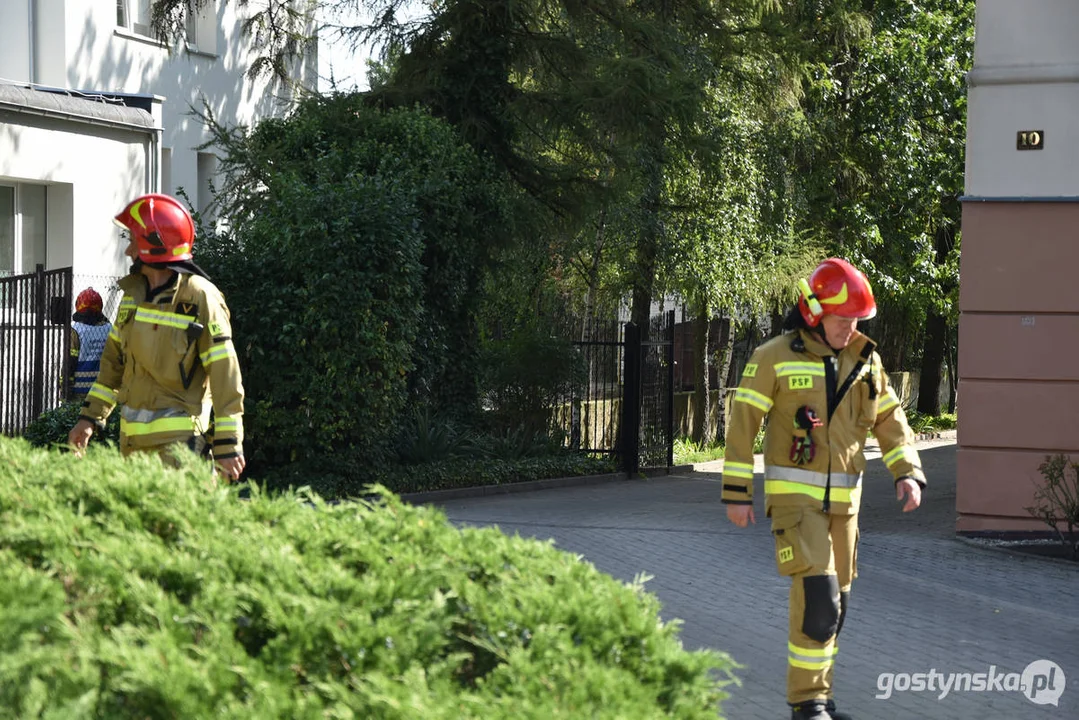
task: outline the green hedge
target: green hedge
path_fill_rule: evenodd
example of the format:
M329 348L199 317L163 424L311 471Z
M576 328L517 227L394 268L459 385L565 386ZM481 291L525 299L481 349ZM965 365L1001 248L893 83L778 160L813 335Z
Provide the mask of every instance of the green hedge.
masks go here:
M510 460L457 458L438 462L393 467L378 471L374 479L396 493L408 493L479 486L500 485L552 478L596 475L615 472L616 468L612 460L591 458L581 455L567 455Z
M460 140L451 126L419 109L380 110L366 105L362 93L307 98L286 118L266 119L250 132L219 137L226 181L219 199L232 231L222 236L203 231L196 249L197 258L225 294L232 312L232 327L248 393L247 415L250 461L274 467L312 459L341 446L358 446L370 457L384 455L405 407L425 403L466 417L477 409L475 312L490 251L504 241L508 209L505 185L488 164Z
M676 624L659 621L657 599L637 585L628 587L548 543L507 536L494 529L454 529L437 509L407 506L388 493L374 503L329 506L300 494L271 498L253 489L245 502L234 487L215 486L206 466L193 460L181 470L165 469L153 455L121 459L114 451L92 446L85 458L33 449L24 440L0 440L0 717L99 718L550 718L715 718L733 663L721 652L683 650Z
M553 478L585 476L616 472L614 460L592 458L572 453L540 457L528 457L512 459L451 457L425 463L375 466L365 461L362 453L346 450L315 460L271 469L254 478L273 491L306 486L326 500L355 497L369 484L379 484L396 493L409 493L458 488L514 483Z
M65 402L57 407L43 413L24 429L22 436L34 446L43 447L61 445L66 445L69 432L77 422L82 408L82 400ZM119 444L119 412L114 412L108 419L104 433L95 432L92 438L92 442Z

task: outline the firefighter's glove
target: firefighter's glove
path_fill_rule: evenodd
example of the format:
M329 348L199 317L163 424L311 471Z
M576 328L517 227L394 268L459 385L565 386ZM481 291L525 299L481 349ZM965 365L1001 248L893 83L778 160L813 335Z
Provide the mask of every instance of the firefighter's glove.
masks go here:
M791 449L790 458L791 462L799 465L803 465L811 462L815 454L815 448L811 437L807 436L801 437L795 436Z

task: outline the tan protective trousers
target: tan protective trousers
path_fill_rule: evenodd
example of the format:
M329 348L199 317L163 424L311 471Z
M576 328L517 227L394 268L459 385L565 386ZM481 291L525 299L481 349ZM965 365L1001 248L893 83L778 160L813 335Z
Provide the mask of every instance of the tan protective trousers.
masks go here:
M813 700L826 700L832 697L833 667L838 648L837 637L842 626L852 581L857 575L857 548L858 538L857 515L831 515L812 507L771 507L772 532L775 540L777 565L780 575L790 577L787 698L791 705Z

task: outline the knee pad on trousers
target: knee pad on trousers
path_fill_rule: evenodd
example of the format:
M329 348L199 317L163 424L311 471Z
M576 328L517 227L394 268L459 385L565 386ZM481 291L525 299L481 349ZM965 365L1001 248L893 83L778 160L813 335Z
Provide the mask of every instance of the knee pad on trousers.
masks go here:
M848 591L844 592L840 591L840 608L838 622L835 634L838 636L842 629L847 612L850 592Z
M838 628L840 613L840 596L838 582L835 575L814 575L803 578L805 602L802 632L808 637L823 644L834 636Z

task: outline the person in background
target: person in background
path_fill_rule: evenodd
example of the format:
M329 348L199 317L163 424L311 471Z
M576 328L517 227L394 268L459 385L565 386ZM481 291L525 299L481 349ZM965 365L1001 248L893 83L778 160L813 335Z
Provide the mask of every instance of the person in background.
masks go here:
M926 482L914 436L895 391L891 387L873 341L856 330L857 322L874 317L877 308L868 279L847 261L833 257L821 263L808 278L799 282L800 298L786 318L785 333L757 347L745 368L735 395L726 446L721 498L730 521L740 528L754 522L754 441L764 418L769 417L764 444L764 510L771 523L778 573L791 579L788 604L787 699L794 720L850 720L850 716L838 711L833 696L833 666L857 568L858 520L867 436L871 431L879 443L883 461L894 477L897 501L906 498L904 513L918 508Z
M92 287L88 287L77 295L72 322L70 359L68 376L69 383L66 395L68 399L75 400L86 396L98 374L101 356L112 326L103 313L103 302L99 293Z
M229 479L238 479L245 468L242 421L244 392L239 364L231 337L230 314L223 295L193 261L195 230L192 216L180 202L168 195L150 194L133 199L114 219L130 235L125 253L133 262L131 273L118 282L124 294L101 359L100 370L84 402L80 418L69 434L69 444L81 454L95 429L103 430L106 418L120 404L120 447L124 456L137 451L157 452L168 462L174 445L181 443L200 455L212 454L217 469Z

